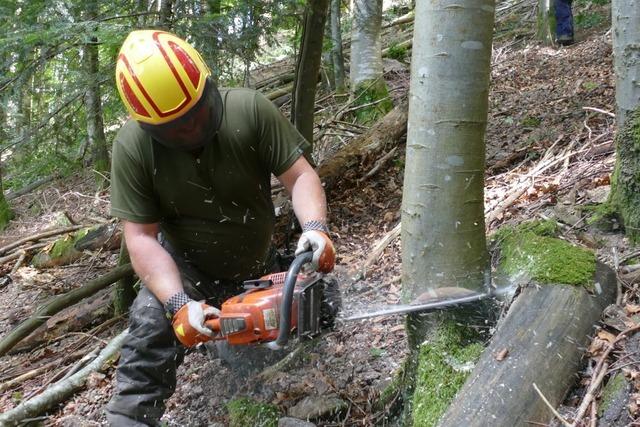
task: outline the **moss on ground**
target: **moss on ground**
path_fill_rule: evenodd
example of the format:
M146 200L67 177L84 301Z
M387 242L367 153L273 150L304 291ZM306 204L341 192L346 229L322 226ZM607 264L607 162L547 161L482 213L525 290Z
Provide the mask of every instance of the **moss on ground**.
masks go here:
M75 249L75 243L87 234L93 228L84 228L71 234L68 234L61 238L56 240L48 250L44 250L36 254L31 261L32 265L38 268L45 268L57 265L63 265L78 259L83 253Z
M433 329L432 338L426 341L420 348L418 356L418 364L415 389L413 396L412 409L413 425L424 427L436 425L467 378L485 347L477 341L478 337L477 332L467 326L461 325L449 320L442 323Z
M232 401L227 404L227 408L229 413L229 427L245 427L249 426L256 427L277 427L280 416L280 412L276 406L258 402L248 398L240 398Z
M378 79L374 81L362 81L355 90L356 106L369 105L358 109L354 112L359 124L369 124L373 123L383 116L393 108L393 103L389 95L388 89L383 79Z
M596 260L593 252L573 245L565 241L552 237L557 234L557 224L551 221L541 222L524 223L517 227L504 227L494 235L494 240L500 251L501 260L499 267L500 272L511 277L525 277L539 283L581 285L590 288L593 283L596 266Z

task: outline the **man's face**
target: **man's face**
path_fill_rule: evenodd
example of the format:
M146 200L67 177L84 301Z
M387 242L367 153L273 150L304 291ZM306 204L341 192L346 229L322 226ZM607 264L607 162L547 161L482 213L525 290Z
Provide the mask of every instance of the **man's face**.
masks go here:
M219 93L213 84L207 81L202 97L191 110L181 117L161 125L152 125L140 122L140 126L152 136L154 140L165 146L183 151L194 151L203 147L208 143L213 141L221 122L222 107Z

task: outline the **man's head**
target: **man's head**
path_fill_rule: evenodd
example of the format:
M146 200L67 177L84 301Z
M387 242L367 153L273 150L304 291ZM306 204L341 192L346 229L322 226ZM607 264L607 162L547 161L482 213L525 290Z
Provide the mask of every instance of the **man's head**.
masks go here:
M155 140L164 145L187 151L198 149L212 140L220 125L222 117L221 97L210 77L211 72L196 50L186 42L173 34L157 30L140 30L131 32L121 47L116 66L116 83L122 100L131 115Z

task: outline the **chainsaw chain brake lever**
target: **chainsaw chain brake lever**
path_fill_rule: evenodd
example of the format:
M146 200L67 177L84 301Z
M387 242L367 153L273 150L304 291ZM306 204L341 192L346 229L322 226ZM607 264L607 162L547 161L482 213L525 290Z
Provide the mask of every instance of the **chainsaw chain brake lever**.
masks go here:
M291 315L294 291L297 280L298 274L301 270L302 266L312 261L313 255L313 251L308 251L300 254L294 259L287 272L283 288L283 294L280 312L279 327L279 331L277 339L266 344L267 347L274 350L281 349L288 343L291 325Z

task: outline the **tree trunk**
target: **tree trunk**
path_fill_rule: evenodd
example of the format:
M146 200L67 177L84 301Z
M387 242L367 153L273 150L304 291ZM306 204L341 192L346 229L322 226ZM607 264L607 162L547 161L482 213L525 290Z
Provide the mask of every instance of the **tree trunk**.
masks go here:
M554 41L554 37L556 29L555 9L554 4L554 0L538 0L537 21L537 39L547 45L552 45Z
M351 90L355 96L357 105L367 104L374 101L383 100L369 108L357 110L356 115L360 123L372 123L391 109L393 105L392 101L388 98L388 90L384 79L381 50L382 0L354 0L354 4L351 40L350 65L350 80Z
M0 157L0 231L4 230L13 216L10 206L7 199L4 194L3 177L3 162ZM5 130L6 128L6 114L4 104L0 102L0 146L4 146L8 141L8 137Z
M484 176L485 158L484 135L487 120L488 92L494 11L494 0L438 0L430 2L417 2L412 58L405 174L402 207L402 301L406 303L439 287L461 287L481 291L487 286L489 267L484 218ZM420 410L420 395L424 387L415 384L416 374L426 368L421 363L430 363L430 344L425 339L445 347L456 344L465 348L475 340L472 332L459 329L453 316L445 314L425 318L415 314L407 317L407 333L410 351L406 366L405 399L405 422L423 426L423 420L414 419ZM410 403L414 402L416 413Z
M625 126L619 129L615 139L617 156L612 181L610 200L613 210L620 214L627 236L636 243L640 238L640 106L636 111L625 119Z
M331 23L330 27L331 31L332 48L331 51L335 88L336 93L341 94L346 92L345 80L344 59L342 49L341 6L341 0L331 0L330 13Z
M314 119L315 97L321 60L324 30L329 0L310 0L305 11L301 49L299 53L294 86L292 113L293 123L308 142L313 143L313 129Z
M612 0L612 14L614 65L616 77L616 113L618 129L622 129L629 114L640 106L640 0Z
M106 178L110 169L108 149L104 129L101 100L99 60L98 42L97 37L90 37L90 43L84 44L83 51L87 81L87 88L85 96L87 123L86 122L88 142L91 152L91 162L96 173L96 181L98 189L106 188L107 182ZM96 20L98 5L96 0L92 0L85 3L86 7L86 19L89 21Z
M173 18L173 7L175 0L159 0L159 15L157 25L158 26L166 30L171 30L171 22Z
M592 295L582 287L556 284L526 287L516 299L464 386L460 391L439 424L440 427L477 426L511 427L535 423L548 424L554 416L533 387L534 383L554 408L562 402L566 393L575 382L577 372L581 369L583 352L590 342L594 327L598 322L605 307L614 302L617 290L615 273L607 266L598 264L594 281L600 284L602 291Z
M382 0L354 0L353 5L353 18L351 40L350 71L350 76L352 91L366 82L369 82L380 78L383 72L381 52L381 42Z

